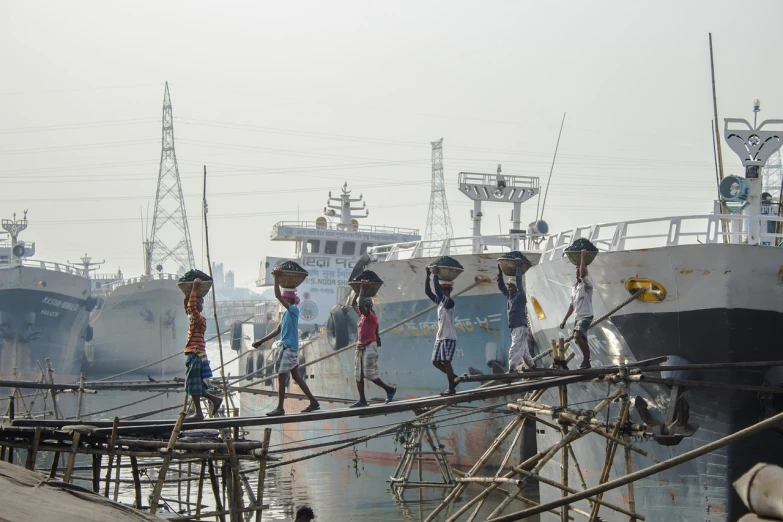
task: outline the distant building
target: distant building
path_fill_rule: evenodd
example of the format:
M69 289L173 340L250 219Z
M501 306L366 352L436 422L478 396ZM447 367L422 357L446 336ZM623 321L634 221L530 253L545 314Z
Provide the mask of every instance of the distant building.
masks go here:
M230 292L234 290L235 286L234 272L230 270L226 272L224 280L224 286L226 290Z

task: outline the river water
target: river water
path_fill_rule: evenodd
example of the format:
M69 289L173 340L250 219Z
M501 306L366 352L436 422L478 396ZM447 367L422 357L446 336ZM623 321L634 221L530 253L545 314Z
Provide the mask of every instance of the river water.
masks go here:
M310 505L320 521L423 521L447 493L443 489L408 490L402 502L393 497L386 481L395 469L390 463L374 461L362 455L363 445L357 445L355 450L326 455L269 470L266 475L264 501L271 507L263 513L263 520L292 520L296 507ZM83 420L86 424L91 419L109 419L172 406L178 408L148 418L174 418L183 401L183 393L117 392L102 392L93 395L85 394L82 410ZM162 495L167 509L187 512L188 506L176 503L187 499L188 483L165 485ZM133 504L134 495L129 462L122 461L118 501ZM157 476L154 467L140 458L143 498L146 506ZM88 458L78 458L75 474L77 483L91 489ZM441 522L481 490L473 487L438 518ZM66 415L75 413L75 398L72 394L58 397L58 404ZM500 500L499 495L492 495L483 507L477 520L484 520ZM188 465L174 462L167 477L188 476ZM220 364L219 352L216 344L209 344L208 353L214 369ZM204 510L211 511L216 507L209 486L205 485L203 504L208 505ZM424 468L423 480L437 481L441 476L436 470ZM261 429L247 431L244 436L251 440L261 440ZM52 461L43 453L37 467L46 470ZM535 487L521 493L528 498L537 499L539 493ZM226 373L237 375L240 368L235 363L227 365ZM246 474L254 491L257 483L257 472ZM527 506L516 500L506 512L516 511ZM190 483L190 501L196 500L196 481ZM194 462L189 469L193 477L198 477L199 465ZM235 357L235 353L225 346L224 355L226 361ZM303 456L304 452L294 452L281 455L286 459ZM243 467L255 467L249 463Z

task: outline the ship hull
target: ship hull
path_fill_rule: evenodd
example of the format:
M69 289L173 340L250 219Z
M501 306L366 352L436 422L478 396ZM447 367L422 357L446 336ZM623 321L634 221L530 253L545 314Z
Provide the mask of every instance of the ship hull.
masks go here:
M85 333L88 326L87 298L89 298L89 281L79 275L27 266L0 268L0 375L6 379L37 380L49 358L57 382L73 382L78 379L80 369L84 356Z
M662 302L633 302L587 332L593 367L669 355L670 362L711 363L780 360L780 336L783 331L783 289L780 272L783 266L782 249L737 245L687 245L645 250L601 253L588 269L595 286L593 301L595 318L607 313L630 296L624 282L629 278L651 278L668 291ZM651 520L671 519L673 511L681 521L735 521L745 510L730 484L759 461L783 464L783 443L777 431L771 430L633 484L636 510ZM699 447L760 421L781 406L777 401L762 399L755 393L692 388L682 394L689 407L689 422L699 428L675 446L662 446L653 440L637 443L650 457L631 453L633 471ZM574 279L574 267L564 258L534 266L525 277L529 298L537 300L540 310L530 309L531 325L539 345L546 346L562 332L558 327L570 302L570 287ZM783 385L776 369L760 368L728 371L680 372L670 377L743 385ZM588 435L575 443L573 449L588 487L597 485L606 455L606 439ZM661 384L631 384L631 399L642 396L656 420L665 420L670 403L670 388ZM568 397L571 404L594 405L608 394L606 385L590 384L568 385ZM537 446L543 449L560 441L561 434L547 427L539 427ZM629 508L627 488L608 493L604 500ZM559 462L551 461L540 473L554 480L560 480ZM621 455L615 459L610 478L626 475L625 459ZM611 522L628 518L603 507L600 515ZM559 406L556 389L545 394L540 402ZM554 500L559 494L548 488L541 489L542 501ZM631 422L644 422L638 411L631 407ZM620 407L613 405L608 416L616 418ZM578 348L572 368L582 361ZM571 468L570 484L580 480ZM589 511L589 506L583 502L574 506Z
M507 323L505 297L498 292L494 278L497 273L496 256L454 256L466 269L455 284L455 293L473 283L478 277L485 281L456 298L455 321L458 338L453 364L456 374L506 371L510 334ZM432 366L431 357L437 326L436 310L432 310L382 335L379 363L382 381L397 386L397 399L438 395L447 387L446 377ZM405 320L432 305L423 291L425 268L433 259L421 258L402 261L371 263L366 268L374 271L385 283L378 294L374 307L382 329ZM515 397L503 397L481 403L480 407L499 406L499 411L467 415L467 408L454 408L445 412L438 425L438 434L447 451L453 452L449 459L457 466L470 466L481 456L507 422L507 409L503 406ZM358 393L353 373L354 350L349 350L307 368L307 383L315 395L358 400ZM304 440L340 431L375 430L410 420L414 413L402 413L383 417L338 419L317 423L286 424L281 426L282 441ZM368 441L361 451L361 457L394 464L401 453L390 437ZM245 394L241 401L243 415L260 415L276 407L276 397ZM325 335L300 350L300 363L334 353ZM366 383L367 399L384 399L383 390L371 383ZM534 437L532 427L517 451L534 452ZM266 350L253 364L243 367L247 373L271 360L271 354ZM253 325L244 325L243 350L247 350L254 336ZM276 390L275 378L256 380L256 389ZM306 401L286 400L286 411L299 411L308 405ZM488 464L497 464L507 449L506 444ZM348 405L326 403L322 408L344 408ZM478 387L474 382L460 385L460 390ZM300 393L296 385L289 383L289 392Z
M120 373L164 359L182 351L187 339L188 320L183 308L183 295L174 279L143 279L115 287L105 298L102 308L96 311L94 321L94 338L88 349L88 359L85 365L85 371L92 376ZM168 376L185 372L182 358L174 357L166 361L138 370L141 375Z

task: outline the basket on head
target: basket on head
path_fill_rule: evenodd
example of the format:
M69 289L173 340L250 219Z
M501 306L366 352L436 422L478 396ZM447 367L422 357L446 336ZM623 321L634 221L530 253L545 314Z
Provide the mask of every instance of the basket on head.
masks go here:
M378 292L380 288L383 284L383 282L370 281L366 281L365 288L365 292L364 297L370 298L375 296ZM361 285L362 281L350 281L348 284L357 295L359 295Z
M568 258L573 265L579 266L581 262L581 251L570 250L572 251L564 251L564 255ZM586 265L590 265L598 254L598 251L586 251L585 262Z
M502 257L498 259L498 263L502 272L505 276L512 277L516 276L516 263L518 259L522 259L521 272L523 275L532 267L532 263L526 258L523 256L520 258L516 258Z
M282 270L277 270L278 276L277 280L282 288L290 289L294 289L300 285L308 276L308 272L304 271Z
M197 283L191 282L177 282L178 286L185 296L189 296L192 292L195 283L196 286L196 295L202 298L207 295L212 287L213 283L212 281L201 281Z
M433 265L429 267L434 273L434 268L437 268L437 273L439 280L446 282L452 282L462 273L464 269L456 267L440 266Z

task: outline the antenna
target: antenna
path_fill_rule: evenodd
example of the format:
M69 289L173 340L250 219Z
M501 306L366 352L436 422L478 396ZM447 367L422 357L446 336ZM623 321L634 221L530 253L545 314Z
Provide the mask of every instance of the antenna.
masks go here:
M431 143L432 147L432 166L431 193L426 227L425 236L426 240L448 239L453 236L453 232L445 190L443 164L443 150L442 148L443 138L439 140Z
M192 247L174 144L173 119L168 83L166 81L165 88L163 110L161 159L150 243L149 265L163 265L167 260L175 263L177 269L185 270L195 266Z

